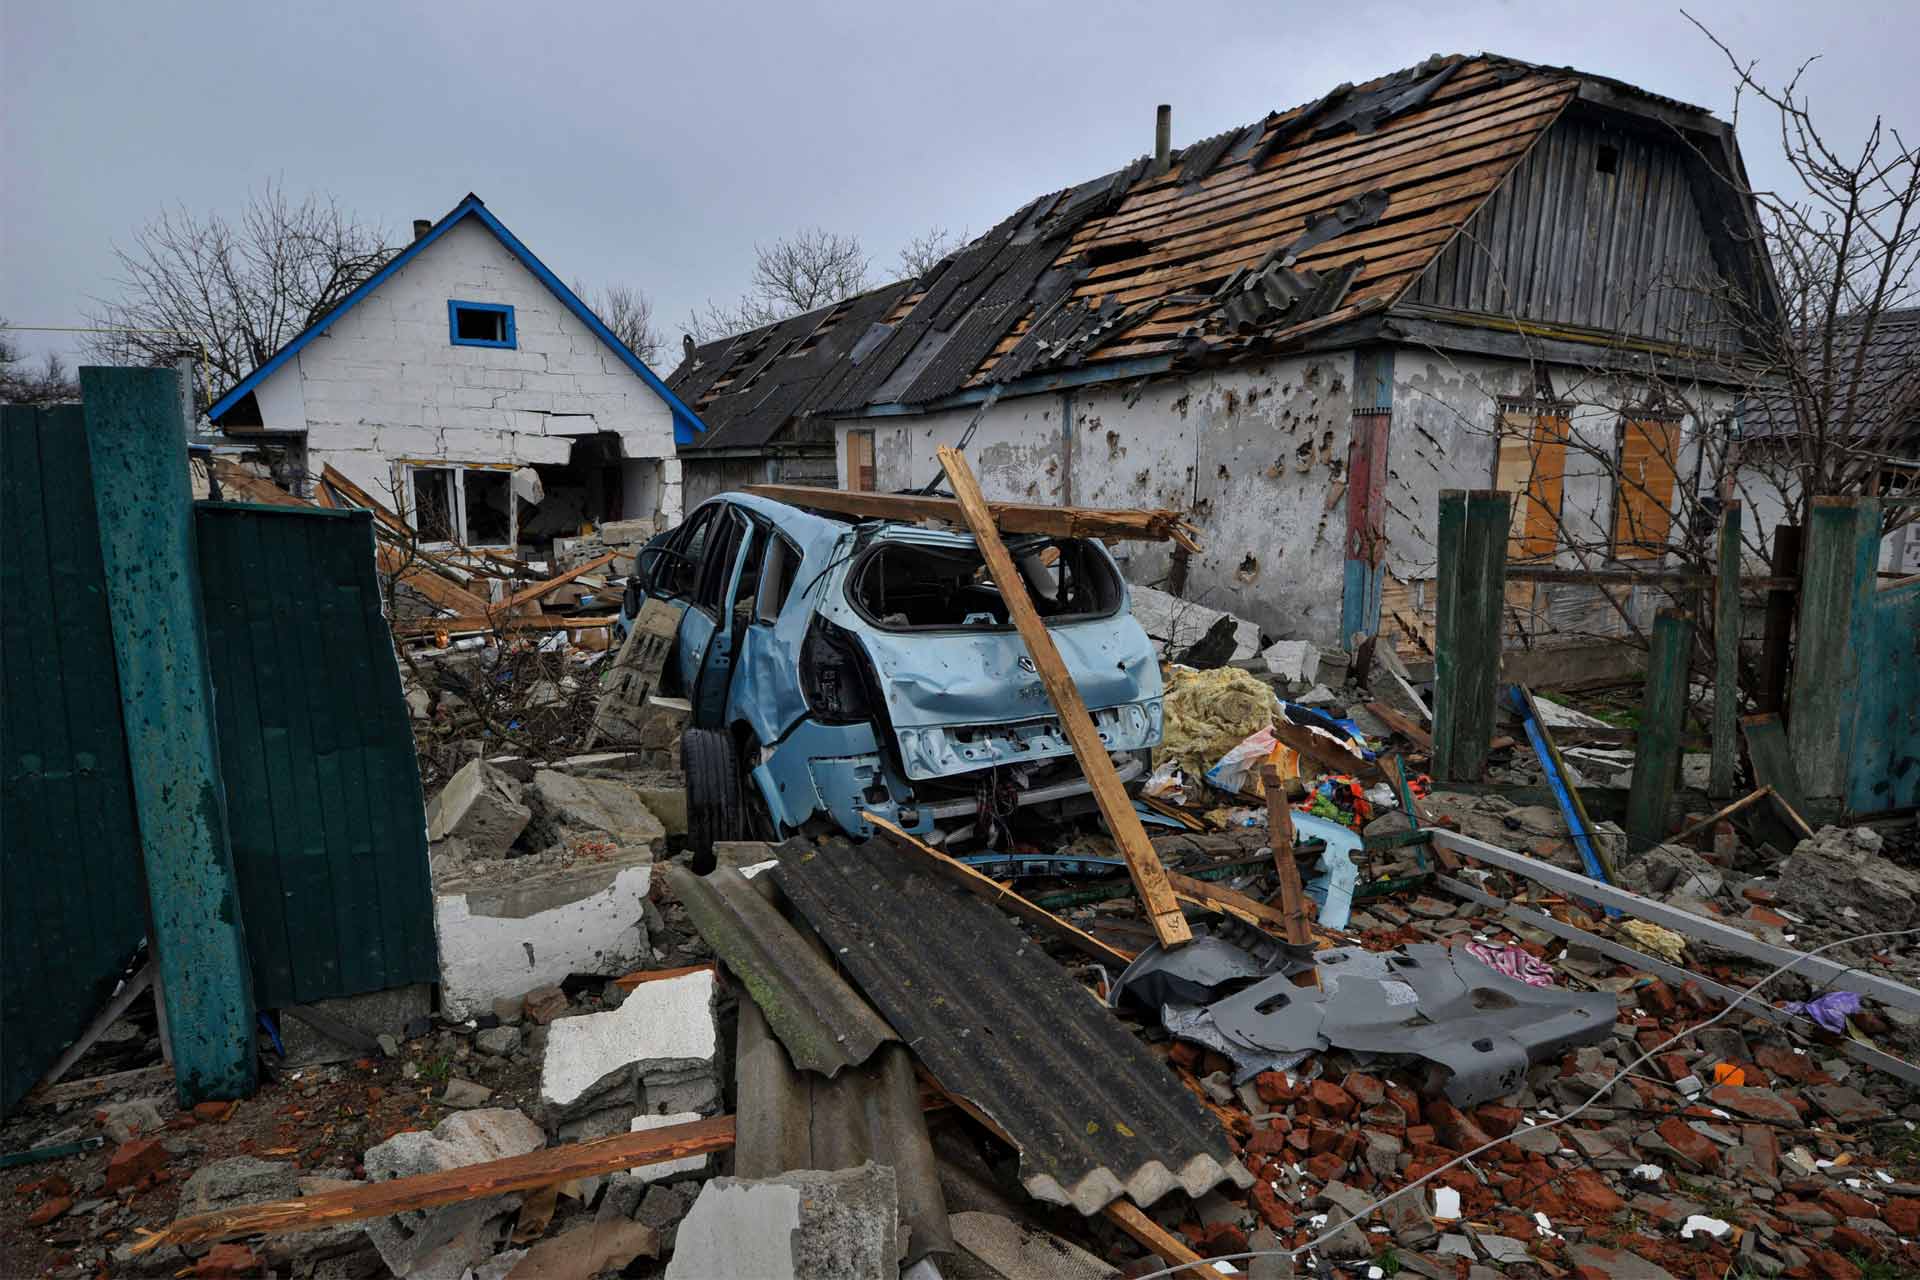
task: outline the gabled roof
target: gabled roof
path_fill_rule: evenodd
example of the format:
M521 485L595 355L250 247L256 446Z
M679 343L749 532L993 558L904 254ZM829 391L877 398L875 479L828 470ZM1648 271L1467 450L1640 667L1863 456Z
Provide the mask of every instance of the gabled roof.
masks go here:
M457 206L377 271L328 313L296 336L226 393L212 406L207 417L215 424L257 386L366 297L458 223L470 217L478 221L570 311L671 407L674 415L676 445L691 443L704 428L696 414L630 349L615 336L605 323L486 208L479 196L469 193Z
M1887 309L1873 315L1870 333L1866 315L1842 317L1833 322L1830 335L1825 329L1801 330L1794 335L1800 369L1779 370L1779 390L1750 399L1742 416L1741 433L1744 440L1793 437L1802 430L1801 414L1818 415L1823 409L1815 401L1830 384L1836 401L1825 411L1827 429L1822 438L1872 440L1885 447L1911 450L1920 440L1920 308ZM1830 339L1837 372L1827 378L1824 349Z
M1484 55L1441 57L1359 86L1343 85L1316 101L1175 151L1163 173L1145 156L1105 176L1040 197L921 277L853 300L895 299L878 323L840 329L841 369L823 368L819 351L790 344L822 311L705 345L668 380L710 422L723 419L741 444L774 439L795 415L844 416L908 412L979 399L998 386L1013 393L1193 367L1281 348L1394 306L1576 98L1719 137L1726 127L1704 111L1600 77ZM787 380L788 362L806 352L809 390L800 394Z

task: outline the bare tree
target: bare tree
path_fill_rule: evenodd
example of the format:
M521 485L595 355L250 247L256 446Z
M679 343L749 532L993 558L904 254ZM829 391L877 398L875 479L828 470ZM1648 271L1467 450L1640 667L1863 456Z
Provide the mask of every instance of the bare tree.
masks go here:
M619 340L649 365L654 364L662 349L662 336L652 325L653 307L651 300L644 290L625 285L611 285L591 295L584 282L577 279L572 286L573 292L588 304Z
M688 330L700 342L759 327L842 300L869 288L871 262L857 238L812 227L755 249L756 260L749 292L730 305L710 302L688 314Z
M897 254L902 278L919 278L965 243L967 238L964 230L957 235L950 233L943 227L935 225L924 233L910 238Z
M79 386L59 354L51 351L45 353L37 370L27 367L26 358L9 332L4 319L0 319L0 403L39 405L76 401L80 398Z
M187 352L204 362L214 383L230 385L250 373L289 340L331 310L393 255L384 232L341 209L331 197L311 193L296 203L272 181L248 199L236 223L217 213L199 216L180 206L163 212L136 232L130 247L114 249L121 270L119 299L99 301L88 317L95 326L115 331L91 336L87 344L91 357L113 364L161 364Z

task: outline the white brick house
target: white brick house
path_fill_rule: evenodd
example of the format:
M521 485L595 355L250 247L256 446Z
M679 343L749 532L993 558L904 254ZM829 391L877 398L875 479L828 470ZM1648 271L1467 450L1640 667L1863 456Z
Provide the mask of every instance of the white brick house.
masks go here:
M337 307L282 348L211 407L209 419L230 437L274 442L290 464L284 479L296 485L330 465L373 495L401 511L431 540L508 548L576 532L583 521L657 519L664 528L680 516L680 469L673 450L701 430L698 419L630 349L471 194L439 222L416 224L416 240Z

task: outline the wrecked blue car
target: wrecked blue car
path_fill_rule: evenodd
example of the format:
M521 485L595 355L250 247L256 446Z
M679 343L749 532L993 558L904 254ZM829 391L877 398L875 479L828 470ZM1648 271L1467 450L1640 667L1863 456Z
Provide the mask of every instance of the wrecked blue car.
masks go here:
M867 810L941 845L995 844L1007 820L1022 806L1048 805L1065 814L1094 806L1038 674L970 535L893 522L816 514L757 496L727 493L703 504L641 551L621 609L623 629L654 599L680 614L660 692L688 699L692 713L681 744L695 866L710 865L715 840L781 838L825 820L856 837L871 834ZM1131 610L1128 588L1104 545L1084 538L1008 535L1006 543L1123 779L1139 778L1162 730L1162 685L1156 654Z

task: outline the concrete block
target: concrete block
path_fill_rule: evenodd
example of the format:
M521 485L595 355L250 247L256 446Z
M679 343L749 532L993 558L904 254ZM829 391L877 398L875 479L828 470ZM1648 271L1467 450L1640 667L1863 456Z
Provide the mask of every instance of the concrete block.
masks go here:
M636 788L612 779L572 776L552 770L536 771L529 796L554 821L564 827L607 833L617 844L630 846L647 845L666 836L665 827L645 804Z
M431 984L418 983L385 990L323 1000L288 1011L283 1009L279 1022L286 1067L293 1068L347 1061L367 1055L365 1049L338 1041L299 1018L299 1009L310 1009L329 1020L347 1024L375 1039L384 1034L402 1038L409 1023L432 1013Z
M643 1182L651 1182L706 1174L711 1156L702 1154L694 1156L633 1167L623 1176L630 1176ZM637 1132L693 1122L703 1118L697 1111L670 1114L637 1116L630 1121L629 1132Z
M1151 587L1129 584L1134 614L1151 639L1159 643L1165 656L1175 656L1199 641L1225 613ZM1260 630L1256 623L1235 619L1235 648L1229 660L1252 658L1259 650Z
M521 802L522 789L519 783L477 758L461 768L427 806L429 840L459 837L473 854L485 857L503 856L531 820L531 810Z
M551 1123L620 1103L621 1099L644 1095L650 1111L702 1110L700 1106L652 1106L655 1084L663 1097L670 1094L718 1097L716 1001L717 987L713 971L702 971L675 978L639 984L617 1010L557 1020L549 1028L541 1080L541 1098Z
M577 867L530 877L513 873L512 863L492 864L485 873L440 883L435 908L441 967L442 1006L448 1017L464 1019L491 1010L494 1000L514 1000L535 987L558 983L574 973L614 977L652 963L643 905L651 883L651 853L638 853L629 865Z
M467 1270L492 1255L499 1238L498 1219L517 1208L524 1197L512 1194L368 1220L364 1230L389 1268L398 1276L456 1280ZM368 1150L362 1158L370 1181L443 1171L492 1160L527 1154L545 1145L545 1135L533 1121L515 1109L489 1109L464 1112L444 1120L430 1132L404 1132Z
M1261 651L1260 655L1269 673L1280 676L1290 681L1312 683L1316 678L1320 662L1319 650L1312 642L1303 640L1282 640Z
M708 1182L680 1227L665 1280L696 1280L716 1276L751 1276L769 1280L894 1280L899 1274L899 1227L895 1177L891 1167L871 1164L839 1172L798 1171L763 1180L718 1178Z

